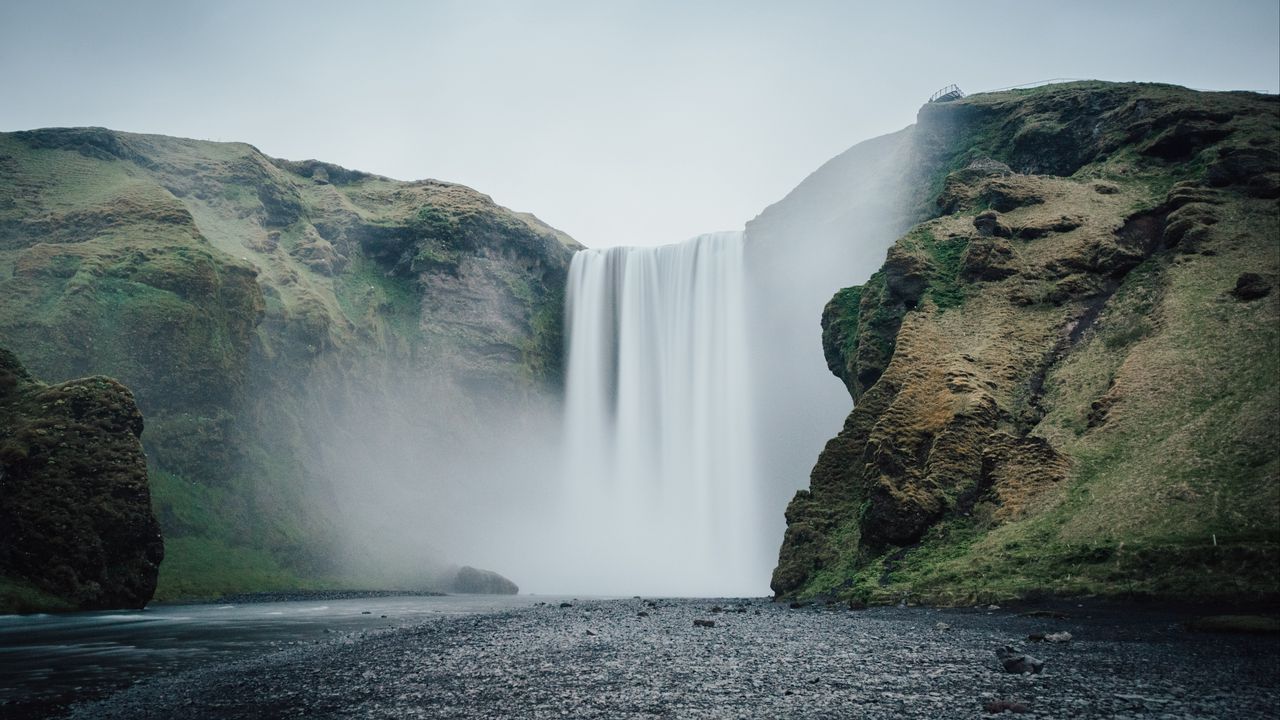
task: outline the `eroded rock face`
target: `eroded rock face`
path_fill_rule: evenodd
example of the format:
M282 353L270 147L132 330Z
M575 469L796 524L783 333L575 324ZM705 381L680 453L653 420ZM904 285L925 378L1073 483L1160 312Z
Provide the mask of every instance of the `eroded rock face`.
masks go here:
M1124 581L1183 590L1188 564L1215 561L1158 528L1184 511L1180 498L1198 497L1197 482L1220 483L1222 475L1204 470L1218 450L1186 451L1187 439L1169 440L1220 398L1216 391L1193 403L1201 389L1157 390L1156 373L1181 377L1194 367L1199 381L1247 396L1270 381L1246 368L1204 364L1224 346L1260 353L1280 327L1273 295L1277 207L1266 201L1280 121L1274 97L1202 94L1175 88L1086 84L1027 95L973 99L922 110L917 135L933 138L939 157L981 158L945 175L935 207L942 214L913 228L890 249L885 268L865 285L839 291L822 318L827 362L856 402L840 434L826 445L810 475L810 487L793 499L772 587L779 596L826 594L885 601L916 592L941 603L990 596L986 583L999 583L1006 593L1058 591L1114 593ZM1280 418L1272 396L1240 410L1231 432L1211 442L1249 456L1275 436L1263 418ZM1242 541L1230 571L1234 588L1274 589L1275 540ZM1240 516L1260 532L1280 519L1261 469L1240 480ZM1145 556L1120 569L1124 532L1140 543L1161 543L1162 567ZM1275 460L1274 447L1257 455L1258 469ZM1027 559L1029 571L1001 557L1006 551ZM1220 592L1211 582L1194 592Z
M128 389L114 380L98 376L47 386L32 379L9 351L0 349L0 582L0 611L31 611L57 609L141 608L152 598L164 550L160 528L152 512L145 456L139 439L144 423Z

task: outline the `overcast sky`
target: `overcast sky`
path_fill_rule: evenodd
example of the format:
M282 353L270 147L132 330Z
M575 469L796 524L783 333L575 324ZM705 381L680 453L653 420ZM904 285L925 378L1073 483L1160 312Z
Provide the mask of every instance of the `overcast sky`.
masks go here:
M434 178L468 184L514 209L532 212L590 246L673 243L704 231L739 228L827 159L862 140L907 126L931 92L954 81L969 93L1058 77L1169 82L1204 89L1246 89L1275 93L1280 87L1280 4L1275 0L1196 2L893 2L709 2L650 0L635 2L265 2L77 2L0 0L0 129L95 125L123 130L252 143L270 155L294 159L316 158L401 179Z

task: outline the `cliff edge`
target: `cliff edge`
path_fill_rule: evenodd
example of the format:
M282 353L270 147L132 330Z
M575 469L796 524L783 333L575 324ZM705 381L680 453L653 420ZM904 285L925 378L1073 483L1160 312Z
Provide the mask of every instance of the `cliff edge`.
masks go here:
M1048 594L1214 599L1273 598L1280 592L1280 396L1280 297L1275 288L1280 267L1280 101L1273 95L1198 92L1171 86L1088 82L982 95L920 109L915 135L938 168L922 191L932 200L932 216L899 238L869 282L837 292L822 315L823 343L829 367L845 384L856 404L838 436L828 442L811 473L810 487L793 498L772 587L781 597L839 597L856 603L914 601L958 605Z

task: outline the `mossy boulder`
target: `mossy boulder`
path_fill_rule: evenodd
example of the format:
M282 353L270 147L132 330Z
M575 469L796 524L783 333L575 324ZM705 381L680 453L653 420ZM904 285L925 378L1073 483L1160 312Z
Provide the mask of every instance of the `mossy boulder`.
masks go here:
M144 422L129 390L111 378L96 376L49 386L32 379L11 352L0 348L0 612L70 609L141 608L153 597L164 550L160 527L152 511L145 456L139 439Z

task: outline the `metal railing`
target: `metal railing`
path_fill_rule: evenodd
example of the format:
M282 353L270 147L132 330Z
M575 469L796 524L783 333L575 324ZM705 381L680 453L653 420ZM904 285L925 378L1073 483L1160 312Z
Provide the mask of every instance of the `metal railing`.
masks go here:
M965 95L956 84L951 84L935 92L928 100L929 103L938 102L947 102L962 99Z

